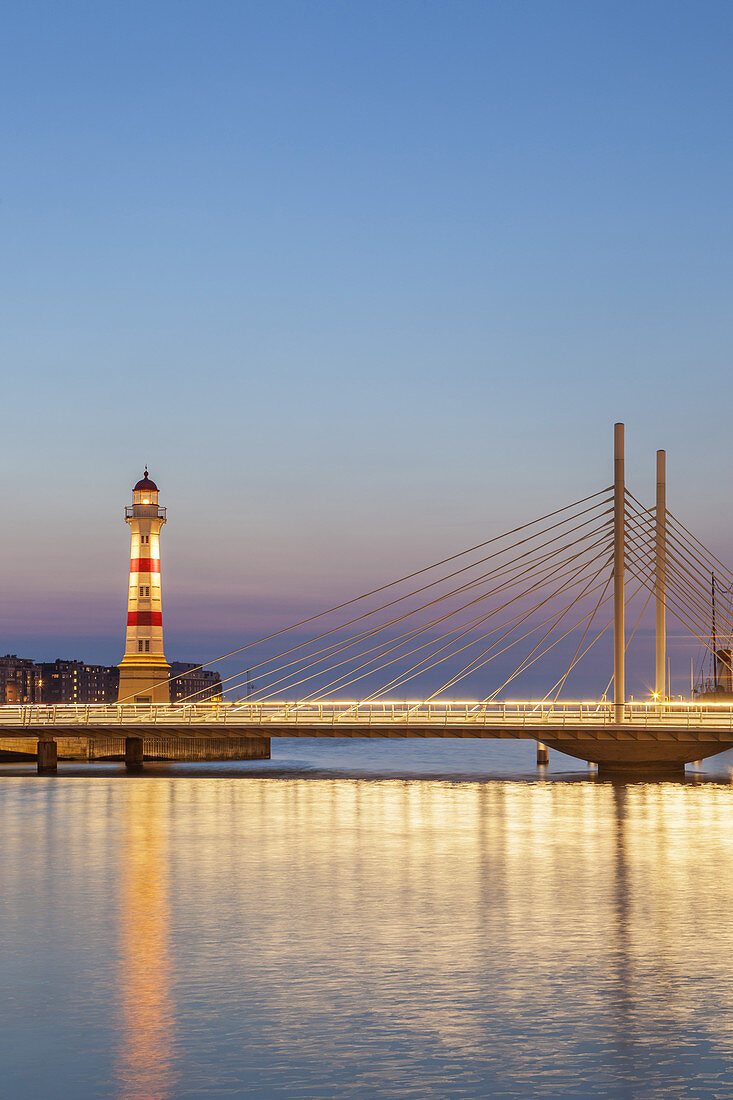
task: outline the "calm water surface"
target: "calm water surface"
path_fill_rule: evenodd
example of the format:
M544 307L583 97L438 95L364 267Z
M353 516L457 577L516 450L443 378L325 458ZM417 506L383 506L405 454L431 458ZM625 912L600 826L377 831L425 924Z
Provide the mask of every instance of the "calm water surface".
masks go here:
M1 894L0 1096L7 1097L118 1097L137 1100L214 1096L309 1097L733 1097L733 758L727 753L689 771L687 783L610 785L583 766L553 754L550 769L538 776L530 743L280 741L270 763L148 768L142 777L128 777L117 767L61 767L58 778L38 778L28 766L0 770Z

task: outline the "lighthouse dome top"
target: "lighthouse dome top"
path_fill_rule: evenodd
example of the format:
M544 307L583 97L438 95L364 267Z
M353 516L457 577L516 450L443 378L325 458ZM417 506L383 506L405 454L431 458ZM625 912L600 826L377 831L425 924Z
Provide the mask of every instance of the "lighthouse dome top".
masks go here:
M147 468L146 466L143 477L136 483L134 487L135 492L141 491L158 492L158 487L149 477Z

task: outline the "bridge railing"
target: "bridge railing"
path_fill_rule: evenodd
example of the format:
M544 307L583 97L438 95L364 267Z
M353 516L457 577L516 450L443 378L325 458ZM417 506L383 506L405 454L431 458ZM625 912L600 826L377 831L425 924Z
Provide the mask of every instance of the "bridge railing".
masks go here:
M347 726L366 727L484 727L529 728L615 725L613 703L606 701L561 702L508 701L504 702L394 701L309 701L303 702L246 700L242 701L212 701L190 704L120 704L12 705L0 706L0 727L23 728L49 727L73 729L96 726L100 727L145 725L166 728L202 725L219 725L239 728ZM684 727L707 725L733 729L733 707L730 703L666 702L629 702L624 709L624 721L631 729L663 724Z

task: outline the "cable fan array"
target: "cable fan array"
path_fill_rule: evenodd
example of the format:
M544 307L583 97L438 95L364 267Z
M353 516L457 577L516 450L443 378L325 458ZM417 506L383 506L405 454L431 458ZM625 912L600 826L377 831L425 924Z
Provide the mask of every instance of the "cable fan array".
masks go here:
M733 635L733 609L730 602L733 589L733 573L668 510L666 510L665 557L666 566L665 601L667 609L698 641L706 652L714 656L715 640L728 639ZM644 549L647 556L647 567L642 569L628 561L627 566L648 590L650 599L655 589L654 567L656 516L656 509L646 509L627 489L627 540ZM717 575L718 581L717 599L715 599L715 579Z
M612 597L612 551L613 503L610 487L554 512L433 564L219 658L223 660L250 650L248 668L221 681L228 695L236 697L245 688L259 701L285 697L302 701L330 697L370 699L399 695L407 685L420 686L425 700L439 697L495 660L501 670L485 700L491 700L555 646L567 641L574 632L581 634L563 674L546 695L559 694L574 667L610 625L608 621L594 635L592 631ZM290 634L295 643L269 656L260 655L275 639ZM323 629L303 642L296 639L304 628L318 622ZM507 659L520 657L507 671ZM196 692L181 702L195 701Z
M358 698L363 702L386 697L397 698L405 686L420 687L423 702L438 698L493 662L499 671L485 675L493 687L481 702L493 700L553 648L564 643L565 668L542 698L557 700L574 668L612 626L613 574L613 488L609 487L521 526L416 571L216 658L216 662L247 653L248 667L222 679L223 690L234 699L244 689L258 701L289 699L303 702L331 697ZM709 651L714 651L716 638L733 636L733 574L670 512L666 510L666 610ZM625 489L625 526L626 608L644 600L626 642L627 651L656 590L656 509L646 509L631 492ZM710 576L718 574L717 613L710 599ZM193 692L178 703L196 703L200 692ZM293 643L267 654L289 635ZM299 640L316 623L318 633ZM611 689L612 675L602 697Z

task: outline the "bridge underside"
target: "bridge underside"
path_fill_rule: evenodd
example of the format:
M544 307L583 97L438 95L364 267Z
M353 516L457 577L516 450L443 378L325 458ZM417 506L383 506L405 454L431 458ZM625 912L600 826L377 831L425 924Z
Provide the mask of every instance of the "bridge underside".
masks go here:
M573 740L548 738L542 742L550 747L573 757L597 764L601 771L679 771L685 764L721 753L732 747L730 742L704 741L598 741L581 738Z

